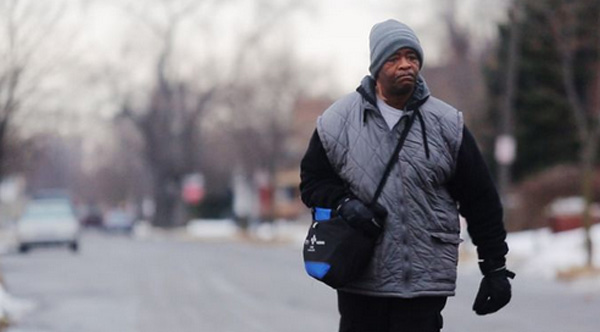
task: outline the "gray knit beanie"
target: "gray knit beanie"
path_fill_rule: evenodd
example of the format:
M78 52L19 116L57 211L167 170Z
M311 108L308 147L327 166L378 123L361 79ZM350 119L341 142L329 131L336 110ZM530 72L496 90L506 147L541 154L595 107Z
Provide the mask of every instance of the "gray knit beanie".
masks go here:
M375 24L372 28L370 34L370 59L371 61L369 69L372 77L376 78L377 74L387 59L398 50L405 47L411 48L415 50L420 60L420 68L423 64L423 52L418 39L416 35L412 29L406 25L396 20L391 19L386 21Z

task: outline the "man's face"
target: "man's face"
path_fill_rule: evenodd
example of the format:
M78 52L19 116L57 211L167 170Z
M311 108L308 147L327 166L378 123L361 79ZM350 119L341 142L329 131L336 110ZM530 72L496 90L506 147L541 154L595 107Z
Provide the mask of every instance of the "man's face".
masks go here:
M390 97L411 94L416 84L417 77L419 72L420 62L416 52L412 49L408 48L402 48L388 58L377 75L377 84L381 92L386 96Z

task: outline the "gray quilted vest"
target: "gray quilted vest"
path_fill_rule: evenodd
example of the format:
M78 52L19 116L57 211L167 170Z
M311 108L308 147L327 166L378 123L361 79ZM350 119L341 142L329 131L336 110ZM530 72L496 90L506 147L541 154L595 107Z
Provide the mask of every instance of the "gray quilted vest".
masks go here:
M378 201L388 212L384 233L378 241L372 261L362 276L343 290L369 295L409 298L420 296L452 296L455 290L460 227L457 206L444 186L453 175L459 148L462 140L463 120L462 113L438 99L429 96L429 91L423 79L419 77L417 88L403 117L391 131L375 105L374 81L367 76L362 82L358 92L353 92L334 103L317 119L317 130L331 165L346 183L353 194L365 202L369 202L374 193L409 115L413 112L410 105L420 105L421 118L414 121L401 152L399 162L394 166Z

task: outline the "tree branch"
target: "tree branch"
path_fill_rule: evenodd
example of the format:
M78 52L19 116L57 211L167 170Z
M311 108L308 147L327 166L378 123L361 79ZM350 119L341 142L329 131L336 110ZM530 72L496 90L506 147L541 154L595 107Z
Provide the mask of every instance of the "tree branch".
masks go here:
M574 115L580 141L583 142L590 138L591 133L588 124L585 108L583 104L582 99L575 86L574 61L574 51L570 43L575 37L572 30L573 14L571 10L562 8L566 17L562 18L558 17L559 10L555 11L548 8L544 7L544 13L549 21L552 34L554 38L559 56L563 83L569 104L570 104Z

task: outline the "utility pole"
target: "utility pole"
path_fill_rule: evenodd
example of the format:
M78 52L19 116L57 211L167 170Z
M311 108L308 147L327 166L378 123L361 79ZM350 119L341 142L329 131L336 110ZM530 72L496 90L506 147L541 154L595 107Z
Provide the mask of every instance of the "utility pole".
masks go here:
M517 144L514 135L514 127L513 112L515 93L518 77L518 66L520 54L519 49L521 34L521 18L522 14L521 5L521 0L514 0L509 15L510 29L505 81L505 93L500 110L500 116L501 122L500 135L496 138L495 147L495 158L498 163L498 180L499 190L502 200L506 205L508 192L511 182L511 167L515 160Z

